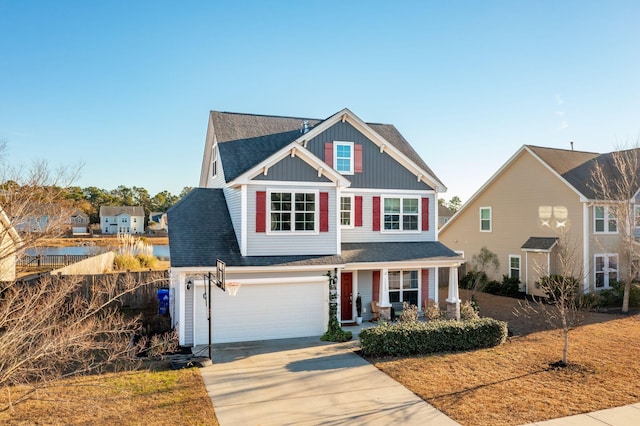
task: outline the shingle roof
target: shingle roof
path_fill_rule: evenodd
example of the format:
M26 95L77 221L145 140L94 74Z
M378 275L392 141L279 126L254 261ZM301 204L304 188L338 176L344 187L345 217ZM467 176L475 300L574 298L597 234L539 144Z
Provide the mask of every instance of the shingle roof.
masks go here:
M558 239L557 237L530 237L520 248L526 251L548 251L557 243Z
M142 206L100 206L100 216L116 216L122 214L128 214L132 216L145 216L144 210Z
M302 123L306 121L311 129L325 120L308 118L275 116L227 112L211 111L211 117L222 160L226 181L230 181L276 152L299 137ZM368 126L417 165L436 179L438 178L408 142L392 124L367 123Z
M344 243L341 245L342 251L342 256L346 263L362 263L385 262L408 261L420 261L449 260L460 256L448 248L438 241L427 241L425 242L386 242L364 243Z
M436 260L457 257L457 254L438 242L380 243L342 243L342 255L256 256L241 256L238 244L222 189L196 188L184 197L167 212L170 224L169 228L170 260L172 267L205 267L215 265L217 259L223 260L228 266L290 266L335 265L360 262L386 262L416 260Z
M619 172L613 163L612 157L614 153L599 154L597 153L547 148L529 145L528 148L560 175L579 192L589 199L596 199L600 198L599 191L595 190L595 186L592 179L596 164L600 164L607 178L612 181L619 176Z

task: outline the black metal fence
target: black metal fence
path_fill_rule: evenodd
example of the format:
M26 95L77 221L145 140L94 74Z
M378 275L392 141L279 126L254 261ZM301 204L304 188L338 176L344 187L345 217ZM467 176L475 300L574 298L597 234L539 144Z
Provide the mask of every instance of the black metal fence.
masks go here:
M89 258L92 255L24 255L19 257L16 265L18 269L27 270L33 270L46 268L57 269Z

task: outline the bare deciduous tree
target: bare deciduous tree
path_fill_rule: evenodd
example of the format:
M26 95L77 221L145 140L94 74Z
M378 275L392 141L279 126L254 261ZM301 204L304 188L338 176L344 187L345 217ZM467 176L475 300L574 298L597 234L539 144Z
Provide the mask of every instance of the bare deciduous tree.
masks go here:
M485 277L487 277L491 274L499 270L500 266L500 262L497 255L486 247L483 246L480 250L480 252L472 256L472 269L475 274L472 285L472 291L482 291Z
M133 344L132 338L140 329L139 317L127 317L119 311L118 299L148 283L141 283L131 274L123 275L113 274L101 278L91 285L84 284L81 277L68 277L46 276L37 281L29 283L20 282L4 283L0 297L0 385L10 391L13 385L22 385L19 391L14 391L11 399L0 410L7 410L16 404L32 397L34 392L60 379L68 377L138 367L134 357L139 348ZM164 279L160 273L155 279Z
M624 274L618 275L618 280L624 283L622 311L628 313L631 282L640 273L640 245L636 239L635 231L637 226L640 226L640 212L637 208L636 196L640 187L640 148L619 150L602 157L602 160L596 163L593 169L590 186L597 198L602 201L602 208L607 208L613 221L612 225L619 236L618 247Z
M569 332L582 323L584 318L583 309L588 308L583 297L581 282L584 277L578 246L570 241L566 232L561 232L555 250L556 273L552 275L545 265L534 265L535 270L541 279L535 284L546 294L546 298L535 297L530 301L522 301L513 313L517 316L522 315L526 316L541 315L552 328L561 330L563 341L562 359L558 365L566 366L568 362L569 338Z

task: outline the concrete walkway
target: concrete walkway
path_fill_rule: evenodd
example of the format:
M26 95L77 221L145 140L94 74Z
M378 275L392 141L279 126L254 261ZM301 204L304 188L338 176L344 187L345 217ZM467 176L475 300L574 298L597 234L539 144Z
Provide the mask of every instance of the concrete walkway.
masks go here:
M532 423L524 426L617 426L633 426L640 425L640 403L630 405L583 414L544 421Z
M217 417L222 426L237 425L381 425L395 424L410 425L458 425L454 421L424 401L353 352L357 345L357 341L339 344L320 342L318 337L213 345L213 365L200 370Z

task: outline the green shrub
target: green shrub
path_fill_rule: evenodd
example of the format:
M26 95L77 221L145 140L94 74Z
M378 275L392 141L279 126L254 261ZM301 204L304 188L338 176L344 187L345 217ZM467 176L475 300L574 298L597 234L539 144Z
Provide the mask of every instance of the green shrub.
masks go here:
M622 306L624 291L624 284L617 282L610 283L610 288L599 291L598 296L598 307L604 307L608 308L613 307L620 307ZM636 308L640 307L640 286L636 283L632 283L630 287L629 300L629 308Z
M320 340L324 341L335 342L344 342L348 341L352 339L352 332L340 329L336 329L334 330L329 330L321 336Z
M491 281L486 284L483 291L491 294L503 296L514 297L518 296L521 292L520 291L520 280L517 278L511 278L506 275L503 276L502 282L495 281Z
M488 279L486 273L482 272L473 271L469 271L460 281L460 288L465 289L473 289L476 282L479 278L479 281L476 290L480 290L486 286Z
M116 254L114 258L114 265L116 270L124 271L125 270L134 270L140 268L140 263L139 259L135 256L131 254Z
M467 321L444 320L427 322L413 322L388 325L388 324L362 330L359 336L362 350L365 355L378 356L388 355L400 356L472 350L497 346L505 341L507 336L507 323L490 318L483 318Z
M140 253L136 256L139 261L141 267L144 268L154 268L157 264L158 260L156 256L145 254Z

